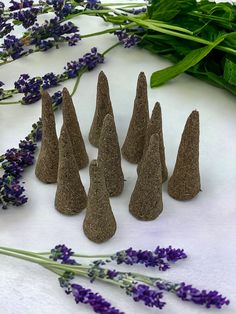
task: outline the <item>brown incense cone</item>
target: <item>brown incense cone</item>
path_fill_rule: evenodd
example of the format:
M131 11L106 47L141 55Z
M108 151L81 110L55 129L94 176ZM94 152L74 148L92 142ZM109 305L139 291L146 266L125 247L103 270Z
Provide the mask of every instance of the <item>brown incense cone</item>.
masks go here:
M93 160L90 165L90 186L88 196L88 204L86 214L83 225L84 232L87 237L93 242L100 243L109 240L114 234L116 230L116 223L110 204L109 197L108 193L106 189L105 181L101 165L95 160Z
M113 115L112 105L111 102L109 92L109 87L107 78L103 71L102 70L99 74L98 78L97 87L97 91L96 108L92 124L90 130L89 135L89 139L90 143L96 147L100 146L99 145L99 140L102 127L103 123L103 121L106 115L109 114Z
M142 158L145 141L145 137L147 124L149 119L148 101L147 94L147 84L145 75L142 71L139 75L137 84L136 99L135 97L133 112L129 127L125 141L122 147L122 151L123 157L127 160L132 163L138 163Z
M199 115L198 111L193 111L189 117L187 121L182 135L181 142L179 148L176 162L173 174L170 179L168 183L168 191L169 195L178 200L187 200L191 199L199 193L200 189L200 184L199 161Z
M153 220L159 216L163 209L162 196L162 184L161 165L159 149L159 138L157 134L153 134L151 137L149 146L147 151L143 159L143 163L133 192L130 199L129 208L130 213L138 219L148 221Z
M121 166L121 157L119 143L114 120L113 116L107 114L104 120L102 129L100 137L98 153L98 161L102 166L105 179L106 186L109 196L115 196L120 195L122 191L124 186L124 178Z
M145 154L148 148L151 136L156 133L158 134L159 138L159 146L160 156L162 171L162 182L166 181L168 177L168 171L166 166L165 157L165 151L163 135L162 126L162 117L161 108L159 102L156 102L156 103L152 112L152 115L150 121L148 122L145 139L145 143L143 152L143 156L145 156ZM142 159L138 165L137 170L138 174L139 174L142 163Z
M68 131L73 150L73 153L77 163L78 168L80 169L84 168L88 165L89 161L84 142L81 132L79 124L76 113L72 99L67 89L65 87L63 90L63 102L62 106L63 116L64 125L65 125Z
M49 94L45 90L42 94L42 138L41 147L35 169L35 174L39 180L45 183L53 183L57 182L58 164L59 155L58 146L58 141L55 124L55 119L52 104L52 100Z
M87 203L87 196L81 181L78 167L75 158L74 158L72 146L70 141L69 134L65 126L65 125L62 126L59 142L59 159L58 178L58 182L56 194L55 199L55 208L60 212L67 215L73 215L79 213L86 207Z

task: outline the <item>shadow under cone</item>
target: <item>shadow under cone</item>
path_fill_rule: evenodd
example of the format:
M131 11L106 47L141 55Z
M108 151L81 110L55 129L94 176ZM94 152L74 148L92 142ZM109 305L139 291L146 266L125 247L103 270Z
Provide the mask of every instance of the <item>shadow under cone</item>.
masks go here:
M124 158L128 161L132 163L137 163L141 160L145 143L145 138L147 125L149 118L149 114L147 92L147 84L145 75L142 71L139 75L137 85L136 96L135 98L133 112L126 138L121 150Z
M35 174L39 180L45 183L53 183L57 182L58 164L59 155L58 146L58 141L55 124L55 119L52 104L52 100L49 94L45 90L42 94L42 139L41 146L35 169Z
M130 213L138 219L146 221L153 220L159 216L163 209L162 194L162 183L161 166L159 150L159 139L157 134L153 134L151 137L149 146L147 151L143 159L143 163L133 192L130 199L129 208Z
M145 139L145 143L143 153L143 157L144 157L149 145L150 139L153 134L157 133L159 137L159 147L161 164L162 174L162 182L166 181L168 177L168 172L165 160L165 151L163 135L162 124L162 118L161 107L158 101L156 103L153 109L151 118L149 122L148 122ZM137 170L138 174L139 174L142 163L142 158L138 165Z
M107 190L110 196L115 196L120 195L122 191L124 186L124 178L121 166L121 157L120 150L116 128L113 116L107 114L104 120L102 129L99 143L98 156L98 161L101 166L103 170Z
M199 115L198 111L193 111L188 118L182 135L180 146L179 146L177 158L173 174L170 179L168 183L168 191L169 195L178 200L187 200L191 199L199 193L200 189L199 157Z
M103 121L106 115L109 114L113 115L112 105L111 102L109 92L109 87L107 78L103 71L101 71L98 76L97 89L96 108L92 124L90 129L89 136L89 142L96 147L100 146L99 145L99 140L102 127L103 123Z
M104 242L108 240L115 234L116 228L116 222L110 205L109 196L106 187L102 169L99 163L95 160L93 160L90 165L90 186L88 196L88 204L84 221L83 226L84 232L87 237L92 241L98 243Z
M72 215L80 213L86 207L87 203L87 196L81 181L79 171L73 153L72 146L70 141L69 134L65 126L63 125L60 136L59 143L59 157L58 180L57 189L55 199L55 208L60 212L67 215Z
M81 132L79 124L76 113L72 99L67 89L65 87L63 90L63 100L62 104L63 118L63 122L66 127L69 134L69 135L73 150L73 153L79 169L85 168L88 165L89 161L84 142Z

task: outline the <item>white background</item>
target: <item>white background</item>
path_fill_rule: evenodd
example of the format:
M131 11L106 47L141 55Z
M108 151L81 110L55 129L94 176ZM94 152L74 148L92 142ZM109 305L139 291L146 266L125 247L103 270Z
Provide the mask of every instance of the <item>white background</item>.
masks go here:
M19 208L11 207L5 211L0 210L0 245L38 251L48 251L57 244L65 244L76 251L89 254L110 253L130 247L154 250L157 245L184 248L189 257L165 273L139 266L136 270L154 276L162 276L176 282L186 281L201 289L216 289L231 299L231 305L222 309L221 313L236 314L236 263L236 233L235 229L236 217L236 146L235 142L236 132L235 116L236 112L235 96L186 75L181 75L164 86L156 89L148 89L150 113L155 102L160 101L162 108L165 146L168 170L171 176L174 166L178 147L185 122L192 110L197 109L200 113L201 130L200 143L200 161L202 192L193 200L185 202L174 201L167 193L167 184L163 184L163 195L164 209L159 218L151 222L139 222L128 213L128 204L136 179L136 167L122 159L124 175L126 180L123 195L110 199L118 227L115 235L109 242L99 245L90 242L83 233L82 226L85 212L73 217L63 216L54 209L55 184L46 185L38 181L34 174L34 166L29 167L24 174L26 193L29 199L27 204ZM97 150L88 143L88 134L95 108L96 84L99 71L103 70L109 79L110 91L120 144L124 141L133 107L137 77L140 71L144 71L148 79L153 71L167 66L169 62L138 48L126 49L119 47L106 56L105 63L91 72L84 75L73 99L90 160L96 158ZM87 306L75 304L71 296L67 296L58 285L57 277L39 266L0 255L0 314L43 314L93 313ZM28 73L35 76L49 72L60 73L67 61L75 60L96 45L101 53L117 41L113 34L82 40L77 47L64 47L60 49L32 55L0 68L0 79L6 83L6 88L10 88L21 73ZM38 102L28 106L14 105L0 106L0 152L4 153L6 149L17 146L19 141L27 135L33 122L37 121L41 111L41 106ZM129 314L156 313L158 309L149 309L140 303L135 303L118 288L97 282L92 287L94 291L99 291L115 306ZM166 293L165 298L167 304L161 313L178 314L217 313L216 309L208 310L196 305L183 302L175 297ZM76 19L82 35L104 29L106 25L100 18L82 16ZM89 186L88 167L81 171L81 177L87 191ZM61 112L57 111L56 116L58 135L62 123ZM66 85L72 91L74 80L70 80L60 87L50 91L52 93ZM91 286L85 279L78 280L85 286Z

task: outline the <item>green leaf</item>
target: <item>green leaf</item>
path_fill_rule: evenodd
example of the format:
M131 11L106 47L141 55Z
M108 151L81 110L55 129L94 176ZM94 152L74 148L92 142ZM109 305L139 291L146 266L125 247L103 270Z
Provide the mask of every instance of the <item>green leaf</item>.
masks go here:
M229 83L233 85L236 85L236 63L234 61L227 58L225 61L224 70L224 79Z
M159 86L163 84L169 80L188 70L190 68L195 65L199 62L210 53L212 49L213 49L229 35L230 34L226 34L226 35L221 36L212 43L211 44L204 47L193 50L185 56L183 60L174 65L158 71L154 72L151 76L151 87L155 87Z
M169 21L173 19L176 16L181 13L185 13L186 12L191 11L195 8L197 4L196 0L187 0L189 1L183 0L152 0L151 6L148 7L148 11L147 13L149 17L149 18L154 19L165 21Z

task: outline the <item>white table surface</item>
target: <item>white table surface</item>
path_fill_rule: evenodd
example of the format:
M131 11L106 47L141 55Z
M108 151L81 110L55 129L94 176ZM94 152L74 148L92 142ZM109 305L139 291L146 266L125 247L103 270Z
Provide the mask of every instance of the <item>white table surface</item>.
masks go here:
M200 143L200 164L202 191L195 199L185 202L174 201L167 193L167 184L163 184L163 194L164 210L158 219L150 222L139 222L128 213L128 204L136 179L136 167L122 159L123 169L126 181L123 195L110 199L118 227L115 236L109 241L100 245L90 242L83 233L82 226L85 212L73 217L63 216L54 209L55 184L46 185L38 181L34 174L34 166L29 167L24 174L26 193L29 199L27 204L19 208L11 207L7 210L0 210L0 245L38 251L49 250L57 244L65 244L77 251L90 254L110 253L129 247L147 249L154 249L158 245L184 248L189 257L165 273L139 266L134 269L146 274L161 276L176 282L185 281L200 289L218 290L231 299L231 305L221 310L222 314L236 314L236 245L236 191L236 125L235 120L236 110L235 97L221 89L216 88L187 75L182 75L159 89L148 89L150 112L157 100L162 104L164 135L168 171L172 174L178 147L185 122L192 110L197 109L200 113L201 130ZM126 49L119 47L107 55L104 63L91 72L85 74L73 99L86 145L90 160L96 158L97 150L88 143L88 134L95 108L96 87L98 72L103 70L109 79L110 91L120 144L124 141L133 107L137 77L140 71L144 71L149 79L152 72L169 64L167 61L138 48ZM87 306L75 304L71 296L67 296L59 286L56 276L36 265L0 255L0 314L42 314L93 313ZM33 75L41 75L51 71L60 73L67 61L75 60L96 45L101 53L117 41L113 35L106 35L84 40L75 47L49 51L45 53L37 53L0 68L0 79L10 88L19 75L27 72ZM27 106L16 105L0 106L0 152L18 145L19 140L24 138L40 115L41 109L40 102ZM157 313L158 309L149 309L140 303L135 303L118 288L97 282L91 288L101 293L115 306L129 314ZM200 306L188 303L166 293L164 298L168 303L162 311L163 314L191 314L218 313L216 309L208 310ZM76 20L82 34L105 29L105 23L99 18L82 16ZM89 186L88 167L81 171L82 180L87 191ZM61 111L56 113L57 129L59 133L62 122ZM70 80L63 85L72 90L75 80ZM91 286L84 278L78 282L87 287Z

